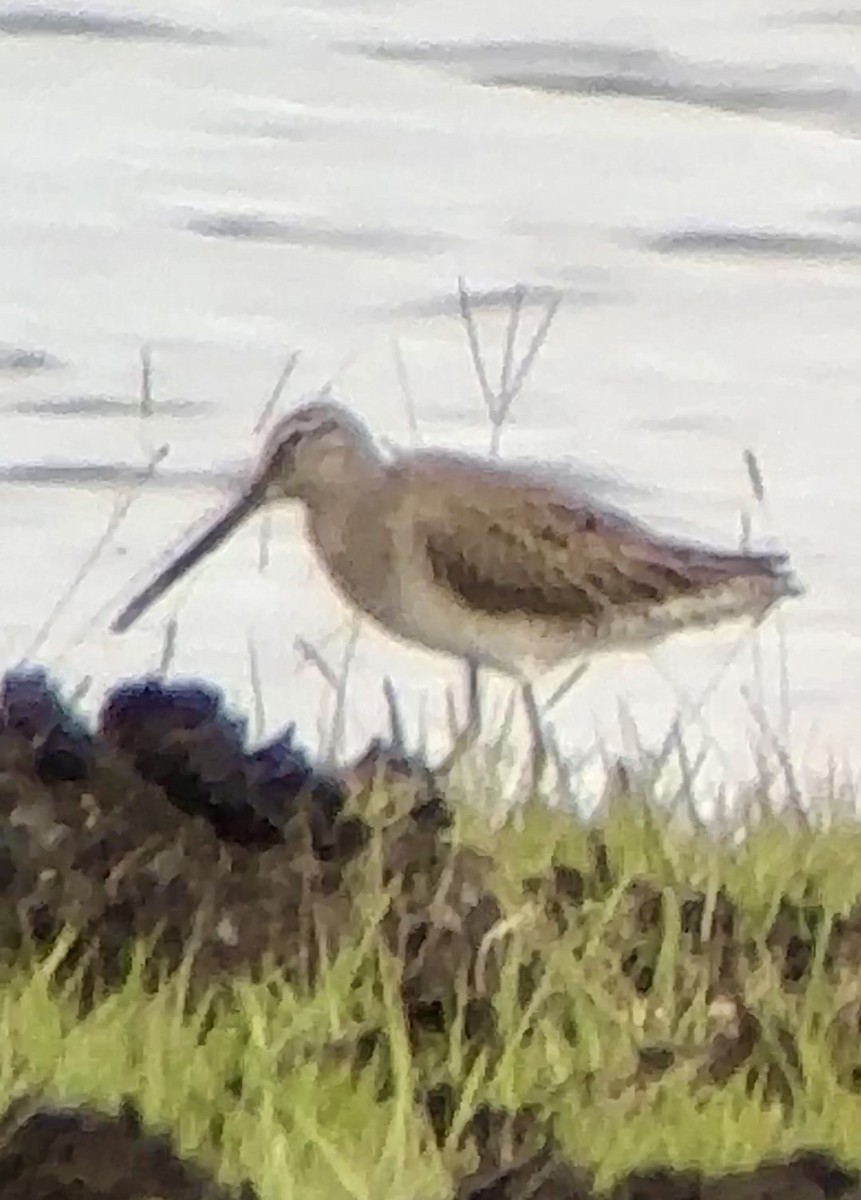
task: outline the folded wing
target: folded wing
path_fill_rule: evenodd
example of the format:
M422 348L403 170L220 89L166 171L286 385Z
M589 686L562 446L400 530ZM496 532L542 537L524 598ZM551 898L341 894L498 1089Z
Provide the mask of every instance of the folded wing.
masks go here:
M566 500L556 490L516 481L487 478L470 489L446 489L437 517L424 531L429 566L435 582L468 607L493 615L520 612L566 623L577 622L598 626L621 610L650 609L684 596L692 597L735 581L774 599L787 593L786 559L783 555L728 553L660 537L624 515L578 499Z

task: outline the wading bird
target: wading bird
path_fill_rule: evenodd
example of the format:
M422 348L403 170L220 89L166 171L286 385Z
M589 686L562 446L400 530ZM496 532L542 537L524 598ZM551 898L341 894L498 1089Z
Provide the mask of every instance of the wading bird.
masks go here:
M246 518L269 503L292 500L304 503L310 540L333 585L349 603L397 637L465 660L474 686L478 666L501 671L520 683L532 731L534 779L539 777L546 756L532 684L538 674L575 657L651 644L677 631L748 617L758 623L778 600L802 593L783 554L720 551L654 533L627 515L579 496L527 469L441 451L420 451L384 457L365 424L353 412L334 402L316 401L300 407L277 423L254 472L237 501L159 573L117 616L111 629L123 632L201 558L216 549ZM476 701L464 738L477 732Z

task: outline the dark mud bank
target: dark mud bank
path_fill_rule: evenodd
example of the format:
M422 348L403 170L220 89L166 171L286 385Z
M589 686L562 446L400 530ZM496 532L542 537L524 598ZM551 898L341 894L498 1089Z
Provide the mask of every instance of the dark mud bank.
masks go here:
M264 746L249 750L242 721L226 712L218 692L200 683L166 686L155 679L123 684L108 694L95 727L88 728L61 703L49 680L39 672L8 674L0 687L0 953L16 956L52 943L63 929L76 937L63 968L108 986L122 978L133 943L147 939L151 985L186 961L193 995L237 974L252 978L275 967L299 982L314 981L321 943L332 948L357 931L355 893L367 884L366 866L372 841L380 891L389 889L392 901L379 926L388 945L404 961L403 999L416 1018L444 1000L454 972L464 966L502 912L486 885L484 860L449 844L450 813L429 769L374 745L358 762L336 772L322 772L294 742L290 729ZM373 824L361 817L363 799L378 782L385 787L389 811ZM430 917L431 898L445 901L445 927Z

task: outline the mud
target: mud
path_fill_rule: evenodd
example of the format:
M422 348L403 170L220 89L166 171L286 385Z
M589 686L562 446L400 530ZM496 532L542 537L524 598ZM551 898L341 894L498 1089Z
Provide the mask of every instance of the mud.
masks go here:
M65 1108L40 1107L35 1098L24 1096L14 1103L0 1121L0 1196L5 1200L154 1200L257 1200L257 1193L248 1181L235 1190L219 1186L212 1175L201 1166L179 1158L169 1136L147 1132L133 1103L125 1100L116 1116L85 1107Z
M96 729L87 729L59 701L49 678L35 672L7 676L0 691L0 953L13 959L51 943L65 926L77 935L59 976L77 972L87 993L123 979L133 941L143 938L151 945L147 981L152 987L191 955L190 998L223 979L279 968L293 980L309 982L316 977L321 946L331 952L344 938L361 932L357 894L379 893L384 899L377 919L388 946L403 964L403 1000L412 1032L445 1027L455 1012L455 979L463 974L476 1001L488 995L494 981L498 951L484 956L482 981L474 976L477 949L502 912L487 883L487 863L478 854L449 845L451 814L428 768L373 745L359 761L335 774L317 769L287 731L264 746L248 750L243 722L226 712L218 692L200 684L166 686L154 679L122 685L107 697ZM377 780L388 798L385 811L360 815Z

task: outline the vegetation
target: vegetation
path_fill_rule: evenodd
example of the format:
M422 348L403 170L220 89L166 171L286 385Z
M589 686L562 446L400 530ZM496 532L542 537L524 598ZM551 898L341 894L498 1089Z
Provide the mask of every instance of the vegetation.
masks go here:
M647 1164L696 1167L712 1174L814 1146L849 1164L859 1161L861 998L861 829L822 806L807 819L768 813L735 836L692 830L635 787L610 797L592 823L533 800L493 830L463 795L440 805L419 768L376 754L349 776L354 791L332 825L360 817L369 836L334 854L335 838L316 838L323 861L303 862L292 876L284 870L308 852L311 809L295 809L270 847L216 837L207 816L182 813L195 741L184 739L186 776L177 771L176 738L163 734L162 763L173 753L174 777L155 788L133 769L100 738L84 779L55 779L57 762L39 755L38 740L8 729L0 738L3 775L0 809L6 852L0 1091L4 1100L37 1092L52 1104L88 1102L110 1112L129 1096L150 1126L171 1130L180 1151L216 1167L224 1183L250 1178L261 1196L447 1196L478 1162L472 1122L485 1106L530 1118L527 1145L555 1134L561 1156L596 1170L598 1187ZM186 892L152 873L170 850ZM43 825L21 821L24 805L50 805ZM31 939L16 942L11 930L25 911ZM88 883L112 894L105 905L86 893ZM284 906L271 924L263 906ZM245 945L244 928L257 932L254 947ZM137 857L122 832L131 826ZM423 963L421 941L434 944Z

